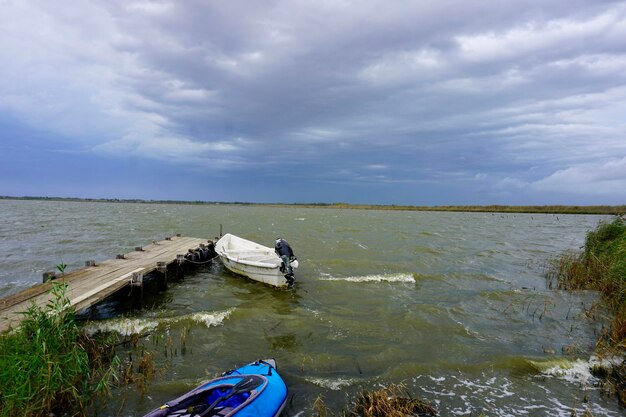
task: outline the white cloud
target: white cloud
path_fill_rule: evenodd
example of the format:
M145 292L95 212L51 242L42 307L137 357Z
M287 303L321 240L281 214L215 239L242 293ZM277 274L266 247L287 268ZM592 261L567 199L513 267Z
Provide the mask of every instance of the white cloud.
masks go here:
M549 65L563 70L574 71L584 71L595 76L614 76L622 78L626 73L626 54L605 54L585 54L552 62L547 65Z
M70 6L33 2L3 2L0 20L0 60L3 64L0 68L0 109L30 126L75 138L80 141L101 140L105 131L119 128L119 120L103 114L98 98L100 93L111 90L116 81L116 71L126 65L125 58L112 48L110 42L123 37L119 36L113 21L103 8L94 3L86 2Z
M557 136L570 138L584 136L585 138L602 136L613 131L609 128L604 126L570 123L566 124L558 123L547 124L543 123L525 123L515 126L508 127L493 132L493 134L521 137L553 137Z
M255 51L253 52L247 52L236 54L225 54L223 53L207 55L204 59L205 64L216 68L227 73L244 77L253 75L263 69L266 62L266 57L264 53L259 51Z
M621 198L626 202L626 157L622 157L605 161L583 163L563 169L557 171L549 176L534 182L530 186L537 191L561 192L585 195L594 195L598 196L603 195Z
M506 190L509 190L513 189L518 190L527 188L529 184L525 181L521 180L521 179L508 176L500 180L495 183L495 187Z
M128 134L127 136L95 146L92 151L98 153L105 153L113 156L132 155L138 157L147 157L172 163L180 163L203 164L210 163L218 167L225 167L225 161L230 161L233 156L244 147L247 141L241 138L225 141L200 142L184 137L153 134L144 136L139 134Z
M519 70L515 69L508 69L501 73L494 75L485 76L470 78L466 77L462 78L451 78L436 84L433 88L468 93L491 94L505 90L519 87L530 82L529 78Z
M426 79L441 76L447 64L444 58L439 51L428 48L424 48L416 51L406 52L396 52L383 56L359 71L358 77L370 83L383 85L393 83L400 83Z
M487 174L481 172L474 174L474 180L480 181L484 180L488 178Z
M490 31L473 35L461 35L456 37L462 56L468 61L491 61L511 58L517 56L528 56L539 52L552 51L556 48L569 48L573 45L580 45L595 38L614 37L626 34L626 17L624 13L625 7L621 5L595 16L576 20L572 19L554 19L544 23L529 22L501 32Z
M317 143L334 142L343 135L343 132L332 128L324 127L308 127L293 133L293 137L298 141L312 143L314 144Z
M125 6L128 11L132 12L136 12L148 15L165 15L171 12L173 8L173 4L169 2L165 1L129 1Z
M191 103L206 104L211 98L215 97L215 93L201 88L186 88L183 86L174 86L166 91L164 95L167 100L182 103Z

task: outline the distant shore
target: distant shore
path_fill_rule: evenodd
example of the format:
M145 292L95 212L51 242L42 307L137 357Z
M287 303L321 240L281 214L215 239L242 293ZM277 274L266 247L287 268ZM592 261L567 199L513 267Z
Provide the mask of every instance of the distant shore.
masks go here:
M431 211L464 212L516 213L573 214L620 215L626 214L626 205L607 206L603 205L578 205L574 206L562 205L536 205L522 206L490 205L480 206L474 205L462 206L423 206L401 205L380 205L337 203L269 203L235 202L166 200L122 199L88 198L54 197L8 196L0 196L0 200L29 200L52 201L85 202L120 203L163 204L208 205L227 205L273 207L291 207L314 208L385 210L408 211Z

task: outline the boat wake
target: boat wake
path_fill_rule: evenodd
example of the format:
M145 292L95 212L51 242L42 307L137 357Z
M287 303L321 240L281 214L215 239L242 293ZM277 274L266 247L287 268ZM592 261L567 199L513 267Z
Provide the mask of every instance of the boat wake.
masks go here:
M413 283L415 282L415 278L413 274L400 273L396 274L384 274L376 275L358 276L342 277L324 276L319 278L320 280L325 281L336 281L359 282L396 282Z
M197 312L174 317L156 318L117 318L90 322L84 326L84 330L91 335L101 332L114 332L123 336L127 336L155 331L159 328L166 328L183 323L192 323L204 325L208 328L221 325L236 308L232 308L227 310L219 312Z

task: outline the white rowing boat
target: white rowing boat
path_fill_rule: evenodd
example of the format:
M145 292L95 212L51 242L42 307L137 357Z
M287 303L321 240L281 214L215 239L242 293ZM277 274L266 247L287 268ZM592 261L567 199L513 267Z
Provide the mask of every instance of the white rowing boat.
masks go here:
M215 246L215 250L225 267L235 274L242 275L254 280L279 287L287 286L286 272L281 271L282 262L273 249L239 237L231 234L226 234L218 240ZM292 267L297 268L297 261L291 264Z

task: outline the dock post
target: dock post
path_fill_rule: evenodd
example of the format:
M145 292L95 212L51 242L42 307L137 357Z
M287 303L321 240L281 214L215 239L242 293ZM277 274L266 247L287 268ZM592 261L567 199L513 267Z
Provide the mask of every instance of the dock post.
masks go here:
M132 275L131 282L130 281L131 288L138 288L139 290L138 301L139 309L142 309L143 305L143 274L138 272L134 272Z
M183 254L177 254L176 259L176 276L177 280L179 280L183 278L184 274L184 267L185 259Z
M42 276L42 282L44 283L50 280L54 280L56 277L56 276L55 272L47 271L48 272L44 272Z
M215 244L212 240L208 240L207 243L207 248L209 251L209 257L210 259L214 259L217 255L216 251L215 250Z
M168 283L167 282L167 274L168 274L166 262L162 262L160 261L158 262L157 263L157 269L156 269L158 276L157 275L158 290L162 292L166 291Z

